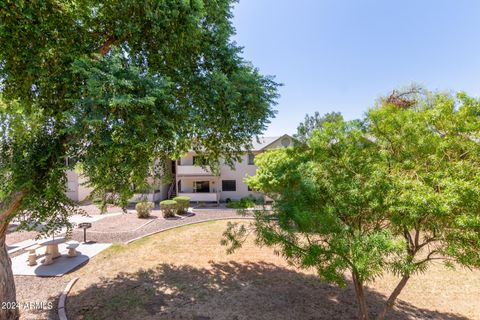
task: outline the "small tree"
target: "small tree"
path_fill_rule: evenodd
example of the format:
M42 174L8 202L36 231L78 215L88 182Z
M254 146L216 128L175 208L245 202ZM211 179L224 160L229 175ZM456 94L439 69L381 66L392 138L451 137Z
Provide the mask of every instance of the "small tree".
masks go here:
M350 271L359 307L359 319L368 319L369 315L364 293L364 284L375 279L387 270L400 276L400 281L389 297L378 319L383 319L412 274L428 271L428 264L434 260L442 260L451 265L454 263L470 267L480 267L480 148L479 142L480 110L478 101L459 93L457 100L444 94L426 97L405 108L391 103L383 103L377 108L372 109L362 121L345 122L341 120L325 123L322 131L315 130L306 145L264 153L256 158L258 169L256 175L248 179L249 186L262 191L275 200L272 212L256 212L252 226L259 244L277 247L285 258L302 268L315 268L322 279L345 286L345 271ZM231 224L225 233L224 245L229 243L231 251L240 246L249 228L244 225Z

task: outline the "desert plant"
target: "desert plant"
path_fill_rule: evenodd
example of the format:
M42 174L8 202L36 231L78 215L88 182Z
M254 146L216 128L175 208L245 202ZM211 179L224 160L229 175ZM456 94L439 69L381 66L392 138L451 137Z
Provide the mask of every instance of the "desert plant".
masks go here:
M190 205L190 197L184 196L178 196L173 199L177 204L177 214L186 214L188 209Z
M154 204L153 202L145 201L144 202L140 202L136 204L135 209L136 209L138 218L146 218L150 217L151 210L154 208Z
M174 217L177 210L178 205L176 201L174 200L165 200L160 202L160 207L162 211L164 219L165 218Z

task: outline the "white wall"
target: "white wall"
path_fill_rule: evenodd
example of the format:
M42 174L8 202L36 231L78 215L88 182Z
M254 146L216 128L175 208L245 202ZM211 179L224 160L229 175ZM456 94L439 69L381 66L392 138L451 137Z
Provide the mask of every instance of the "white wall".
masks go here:
M251 195L255 197L259 197L261 193L250 191L248 191L248 188L244 180L247 176L251 176L255 175L256 169L256 165L248 165L248 155L246 154L241 157L242 161L235 163L233 170L221 160L220 173L220 179L219 183L220 189L222 186L222 180L236 180L236 191L224 191L222 190L220 198L221 201L225 201L228 197L233 200L238 200L244 197Z
M69 198L75 201L80 202L84 200L89 197L93 189L84 185L87 179L73 170L67 170L67 191L66 193ZM157 194L152 198L153 194L148 198L152 201L156 201L166 199L168 196L168 192L170 187L170 183L163 183L158 186L159 194ZM165 170L167 172L171 172L171 162L167 161ZM129 200L133 202L138 200L138 197L134 197ZM154 183L153 179L149 177L148 182L150 183Z
M187 154L180 159L181 164L179 165L193 165L193 155L195 155L195 152L188 152Z
M66 174L67 176L67 191L66 193L69 198L75 201L80 202L84 200L89 196L93 189L84 185L86 181L85 177L81 175L73 170L67 170Z
M241 156L242 161L235 163L233 169L226 165L222 159L220 162L220 177L218 177L218 186L215 187L220 189L220 201L224 201L228 198L234 200L238 200L244 197L251 196L258 198L263 197L261 192L248 191L248 187L244 181L246 177L255 175L257 167L254 165L248 165L248 153ZM198 178L180 177L177 179L182 181L182 192L193 192L193 181L197 180L201 181L216 181L217 177L208 176L204 178ZM285 136L272 143L265 149L271 149L284 147L292 145L291 137ZM222 180L236 180L236 191L222 191ZM181 165L193 165L193 156L196 152L190 152L180 159ZM210 192L215 192L217 189L212 188L212 182L210 184ZM254 152L254 154L258 154L258 152Z

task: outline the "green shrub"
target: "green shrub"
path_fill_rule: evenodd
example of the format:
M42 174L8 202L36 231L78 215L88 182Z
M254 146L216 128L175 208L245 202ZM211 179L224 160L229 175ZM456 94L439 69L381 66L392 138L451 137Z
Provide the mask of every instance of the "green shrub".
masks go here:
M256 205L263 205L265 204L265 200L264 197L258 197L260 198L256 198L254 201Z
M177 202L174 200L165 200L160 202L160 208L162 211L164 219L165 218L174 217L177 210L177 206L178 206Z
M154 203L152 202L145 201L143 202L138 202L135 207L135 210L136 208L138 218L146 218L150 217L151 210L154 208Z
M227 209L228 208L243 209L250 208L255 206L258 200L251 196L246 197L242 198L238 201L232 201L226 204Z
M177 214L186 214L188 209L190 205L190 197L184 196L178 196L173 199L177 204Z

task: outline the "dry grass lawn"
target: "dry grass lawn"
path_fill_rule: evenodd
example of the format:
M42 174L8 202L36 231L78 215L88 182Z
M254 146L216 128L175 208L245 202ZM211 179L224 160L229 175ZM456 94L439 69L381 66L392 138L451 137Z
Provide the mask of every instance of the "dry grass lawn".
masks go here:
M221 319L237 320L248 319L356 319L356 305L352 286L342 289L320 282L312 272L297 270L287 265L283 259L273 254L270 248L258 248L250 240L235 254L227 255L224 247L218 245L227 221L215 221L175 229L140 240L129 245L115 245L93 259L84 267L69 276L81 278L72 290L67 302L68 319L192 319L196 320ZM428 274L418 276L412 279L400 296L398 305L388 318L393 319L480 319L480 271L448 270L436 264ZM367 294L373 316L377 311L396 281L392 276L386 276L368 287Z

